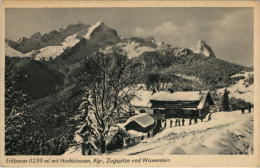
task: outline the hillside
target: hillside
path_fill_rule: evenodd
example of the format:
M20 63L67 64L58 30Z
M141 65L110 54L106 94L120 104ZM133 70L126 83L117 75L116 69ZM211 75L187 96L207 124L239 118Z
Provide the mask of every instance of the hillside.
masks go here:
M193 154L197 155L214 154L223 154L227 155L234 154L253 154L253 143L252 139L253 133L253 116L249 114L242 115L240 111L233 111L229 113L223 112L217 112L212 115L212 119L210 122L204 121L205 122L200 122L196 125L187 125L180 127L169 127L169 120L168 123L168 127L158 134L151 138L145 139L138 144L134 146L117 151L115 151L108 154L113 155L172 155L170 154L178 155ZM188 121L184 122L188 124Z
M254 77L253 72L247 72L243 71L240 73L238 73L230 77L234 78L241 79L236 82L228 87L227 88L230 93L229 95L232 97L243 100L247 102L254 103L254 94L251 93L254 93ZM223 88L220 89L218 89L218 93L221 94L225 93Z
M139 37L122 37L113 29L101 22L97 22L95 25L80 24L70 25L65 28L52 31L43 35L36 33L29 38L22 38L17 41L6 40L6 48L5 52L6 58L11 59L16 63L16 73L22 76L27 76L26 79L21 80L19 84L19 88L25 91L32 99L30 103L30 109L34 117L39 124L47 133L47 139L56 138L56 135L67 137L69 133L73 131L73 123L72 119L78 110L82 94L79 87L80 79L85 78L83 62L89 59L97 56L97 51L106 54L112 54L124 53L132 65L131 67L135 74L135 82L131 84L144 86L143 90L158 91L162 90L169 91L211 90L222 89L225 87L241 87L238 83L241 78L233 76L242 72L251 73L252 69L244 66L231 63L220 59L214 54L213 50L206 42L199 40L189 48L174 46L162 42L158 42L152 37L143 38Z
M27 93L31 99L36 99L50 95L51 95L61 90L64 80L64 75L61 73L49 68L48 66L41 62L34 60L30 58L12 58L8 57L5 59L11 59L11 61L15 62L15 74L18 76L24 76L19 82L17 88L21 89Z

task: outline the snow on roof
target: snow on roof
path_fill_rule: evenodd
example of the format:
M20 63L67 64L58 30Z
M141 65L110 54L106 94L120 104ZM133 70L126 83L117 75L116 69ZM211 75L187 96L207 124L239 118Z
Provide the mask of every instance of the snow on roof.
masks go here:
M205 103L207 98L207 96L203 96L200 101L197 107L197 109L203 109Z
M160 101L200 101L203 95L207 94L209 92L189 91L181 92L177 92L171 93L167 92L163 91L165 92L159 92L155 93L151 99L151 100Z
M141 113L141 114L136 115L132 117L131 117L126 121L125 126L131 122L134 121L144 128L151 126L153 123L154 125L154 121L153 116L152 118L149 114L145 113Z
M132 137L137 137L146 136L146 133L144 133L137 131L133 130L129 130L127 131L131 136Z
M151 105L150 100L161 101L200 101L204 95L205 95L209 92L205 91L200 91L202 92L196 91L192 91L176 92L172 93L165 91L155 92L157 93L152 94L152 92L148 91L139 91L136 93L136 97L131 101L131 103L133 106L142 107L151 107Z

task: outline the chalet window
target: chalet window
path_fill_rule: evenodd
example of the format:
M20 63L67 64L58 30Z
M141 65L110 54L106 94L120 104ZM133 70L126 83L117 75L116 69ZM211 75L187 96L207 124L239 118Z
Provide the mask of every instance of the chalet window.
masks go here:
M142 110L141 108L140 113L145 113L146 112L143 108Z

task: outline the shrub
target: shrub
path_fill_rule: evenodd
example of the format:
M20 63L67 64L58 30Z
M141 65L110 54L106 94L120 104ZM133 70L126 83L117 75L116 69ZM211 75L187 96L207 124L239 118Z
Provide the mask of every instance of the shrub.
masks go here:
M232 97L231 97L229 101L229 103L231 110L234 110L232 111L236 110L240 110L241 108L245 108L249 106L250 103L245 101L244 100Z

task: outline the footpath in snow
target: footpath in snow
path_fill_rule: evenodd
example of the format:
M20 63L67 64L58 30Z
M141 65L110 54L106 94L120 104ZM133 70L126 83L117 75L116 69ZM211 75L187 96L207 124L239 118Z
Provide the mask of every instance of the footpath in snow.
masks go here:
M134 146L128 148L115 151L109 154L116 155L158 155L181 154L247 154L251 154L253 150L253 115L247 113L242 115L240 111L234 111L232 112L217 112L212 114L212 120L208 121L198 122L197 124L189 126L188 124L188 120L185 121L185 126L175 127L169 128L169 119L167 122L167 127L163 131L151 138L145 139L138 144Z

